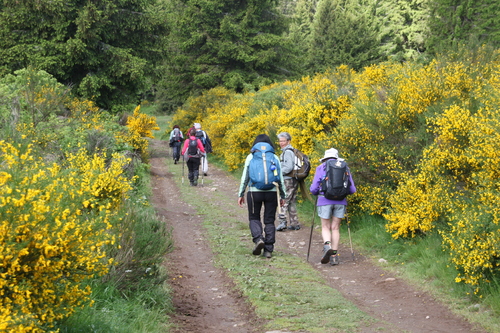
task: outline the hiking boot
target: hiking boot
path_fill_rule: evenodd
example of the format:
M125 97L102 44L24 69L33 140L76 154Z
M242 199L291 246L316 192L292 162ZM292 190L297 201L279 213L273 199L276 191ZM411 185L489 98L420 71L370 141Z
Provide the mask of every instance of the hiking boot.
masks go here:
M276 230L279 231L283 231L287 228L287 224L286 220L280 219L280 224L277 226Z
M336 254L331 256L330 257L330 265L338 265L339 263L339 258L338 254Z
M263 253L263 257L267 258L269 258L267 259L272 258L272 253L268 251L264 251Z
M204 176L208 176L208 174L206 173L204 173Z
M334 253L334 250L332 250L330 245L324 245L323 251L323 255L321 261L322 264L326 264L329 262L330 258Z
M261 239L256 242L255 241L255 246L252 253L254 254L252 255L260 255L264 246L265 245L263 239L262 241Z
M197 180L195 180L192 182L192 186L197 186Z
M287 227L289 228L287 229L292 230L300 230L301 226L300 228L300 225L292 225Z

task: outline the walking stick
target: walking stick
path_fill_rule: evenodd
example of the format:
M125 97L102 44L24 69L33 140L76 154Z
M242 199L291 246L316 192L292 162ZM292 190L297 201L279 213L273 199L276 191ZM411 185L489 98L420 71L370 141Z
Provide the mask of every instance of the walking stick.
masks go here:
M182 184L184 184L184 163L185 165L184 160L184 155L182 155L183 162L182 163Z
M277 189L277 195L278 209L278 213L279 221L281 224L282 220L282 219L285 214L281 205L280 204L280 196L279 185L277 182L273 182ZM285 221L286 223L286 219L285 217Z
M350 242L350 246L351 250L352 260L355 261L355 258L352 245L352 242L350 230L350 223L348 219L347 209L347 205L346 208L346 215L345 213L348 230L348 233Z
M308 261L310 253L311 244L313 231L315 218L318 196L316 196L316 199L314 205L313 213L313 217L312 221L310 234L309 241L307 256L306 261Z

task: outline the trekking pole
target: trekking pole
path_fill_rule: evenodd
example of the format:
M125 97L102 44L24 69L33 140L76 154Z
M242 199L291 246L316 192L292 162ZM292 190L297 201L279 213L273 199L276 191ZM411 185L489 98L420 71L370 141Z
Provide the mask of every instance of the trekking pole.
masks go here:
M348 233L350 242L350 246L351 250L352 260L355 261L355 258L352 245L352 242L350 230L350 223L348 219L347 209L347 205L346 208L346 215L345 213L348 230Z
M182 155L182 160L183 158L182 165L182 184L184 184L184 163L185 165L184 160L184 155Z
M282 206L280 204L280 197L279 184L277 182L273 182L277 189L277 193L278 211L279 223L281 224L282 219L282 215L284 215ZM286 218L285 221L286 223Z
M309 241L307 256L306 261L308 261L310 253L311 244L313 231L315 218L316 212L317 203L318 199L318 196L316 196L316 199L314 205L313 213L313 217L312 221L310 234Z

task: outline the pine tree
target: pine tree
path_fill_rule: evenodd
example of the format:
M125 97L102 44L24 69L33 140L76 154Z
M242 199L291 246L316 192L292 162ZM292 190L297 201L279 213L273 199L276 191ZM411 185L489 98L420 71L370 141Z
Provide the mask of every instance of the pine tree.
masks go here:
M168 60L163 69L164 75L161 88L165 105L164 108L171 108L184 102L189 95L220 85L238 91L254 89L290 74L287 70L287 63L289 56L285 40L282 35L286 28L284 17L276 9L277 2L268 0L253 0L249 1L239 0L172 0L172 30L168 52Z
M500 19L497 17L500 10L500 3L495 0L437 0L430 3L430 19L429 23L430 35L426 44L432 52L440 52L462 43L467 43L471 40L477 40L480 42L486 42L496 46L500 46Z
M380 6L377 11L377 17L380 23L381 29L381 49L384 55L392 59L399 61L413 59L419 57L425 50L425 39L428 34L428 25L429 9L427 4L428 0L389 0L380 2Z
M373 1L343 0L321 0L318 5L317 11L314 19L309 52L309 68L313 71L321 71L344 64L358 69L380 60L379 39L379 27L374 19L376 12L376 5Z
M299 0L297 3L291 24L290 24L288 37L292 45L295 45L295 52L298 66L301 73L305 73L305 69L304 66L307 60L308 53L311 43L311 37L312 25L318 0Z

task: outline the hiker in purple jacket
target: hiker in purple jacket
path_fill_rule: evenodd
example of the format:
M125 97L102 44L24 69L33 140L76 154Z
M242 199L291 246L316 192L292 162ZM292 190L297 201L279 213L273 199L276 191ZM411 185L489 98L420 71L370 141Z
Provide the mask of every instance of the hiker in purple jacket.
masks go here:
M318 195L317 202L317 206L318 216L320 217L322 226L322 236L324 244L323 249L323 255L321 261L322 265L330 262L331 265L337 265L339 262L338 253L337 253L340 237L340 224L346 213L347 199L337 200L330 200L324 197L321 192L322 186L322 181L326 175L326 161L333 159L339 159L337 150L332 148L325 151L324 157L320 159L321 163L316 169L313 181L310 187L310 192L314 195ZM356 188L350 172L349 173L350 184L349 193L351 194L356 192Z

